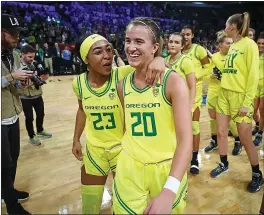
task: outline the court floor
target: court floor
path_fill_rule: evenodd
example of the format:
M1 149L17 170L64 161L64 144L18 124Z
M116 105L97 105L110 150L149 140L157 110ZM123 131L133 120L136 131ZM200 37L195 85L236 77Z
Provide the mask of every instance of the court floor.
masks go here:
M30 212L34 214L81 214L80 175L80 167L81 163L75 158L71 152L77 106L77 99L73 93L71 83L74 76L64 76L62 77L51 77L49 83L43 87L44 94L45 110L44 128L48 131L53 133L53 137L49 139L44 139L41 146L33 146L29 144L24 119L23 112L20 116L21 136L21 149L15 186L18 190L24 190L30 192L31 198L22 205ZM215 167L219 161L219 157L216 151L206 155L203 150L208 144L210 139L210 132L209 119L206 107L203 106L201 116L201 147L199 158L201 165L200 174L196 176L188 175L189 179L189 185L186 214L257 214L259 210L263 193L263 187L260 192L253 194L247 192L246 187L251 178L251 168L244 150L239 156L232 156L231 152L233 148L233 138L229 138L229 158L230 168L229 172L213 180L209 175L210 171ZM101 213L111 214L109 192L105 190ZM112 176L110 175L107 181L107 188L111 193ZM6 213L5 205L2 203L2 214ZM263 171L263 159L259 164ZM81 143L85 143L84 134Z

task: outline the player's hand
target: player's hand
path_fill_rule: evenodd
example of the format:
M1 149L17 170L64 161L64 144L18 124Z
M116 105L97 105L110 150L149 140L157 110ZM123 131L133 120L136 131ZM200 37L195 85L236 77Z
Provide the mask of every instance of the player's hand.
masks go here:
M250 109L246 107L242 107L239 109L238 116L242 117L246 116L249 110Z
M217 75L213 73L214 74L211 74L210 78L213 79L217 79L219 77Z
M16 80L25 80L30 78L31 76L32 78L33 73L32 71L28 71L19 69L17 70L16 70L12 73L12 77Z
M155 57L150 63L148 66L147 72L146 73L146 77L145 79L147 84L153 86L154 88L159 80L161 85L163 83L163 79L165 70L165 60L161 57Z
M78 141L74 141L73 143L72 152L75 157L80 161L82 161L82 150L81 143Z
M175 199L176 195L171 190L164 188L159 195L150 202L145 210L143 214L171 214L173 203Z

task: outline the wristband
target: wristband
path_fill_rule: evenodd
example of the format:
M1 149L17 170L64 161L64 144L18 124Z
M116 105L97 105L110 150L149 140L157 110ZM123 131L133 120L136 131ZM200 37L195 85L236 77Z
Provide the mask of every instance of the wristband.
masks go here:
M177 179L175 177L169 176L164 186L164 188L166 188L170 190L176 194L177 194L178 190L180 186L180 184L181 182Z

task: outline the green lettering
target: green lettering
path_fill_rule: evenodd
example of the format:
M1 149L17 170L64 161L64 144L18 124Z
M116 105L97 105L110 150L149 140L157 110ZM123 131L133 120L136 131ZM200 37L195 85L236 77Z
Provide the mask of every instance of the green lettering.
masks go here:
M136 121L131 125L132 127L132 136L156 136L157 134L155 119L154 114L153 112L146 112L142 113L138 112L131 112L131 118L136 118ZM136 131L136 127L141 124L142 124L142 118L143 120L143 131ZM148 127L148 119L150 120L151 128Z

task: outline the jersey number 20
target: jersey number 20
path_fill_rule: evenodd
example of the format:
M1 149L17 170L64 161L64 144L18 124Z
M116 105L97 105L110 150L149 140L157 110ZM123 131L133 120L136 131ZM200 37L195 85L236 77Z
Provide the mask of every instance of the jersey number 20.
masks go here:
M156 136L157 134L155 119L154 114L153 112L146 112L142 113L138 112L132 112L131 114L131 118L135 118L138 120L132 124L132 136ZM136 127L143 123L143 131L136 131ZM151 128L148 127L147 119L149 119L150 120Z

